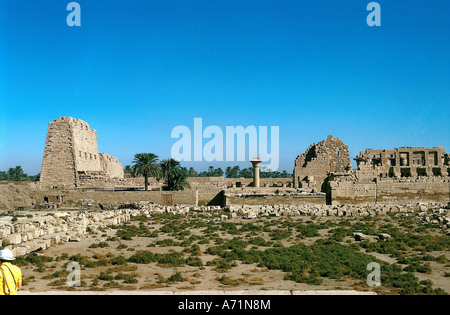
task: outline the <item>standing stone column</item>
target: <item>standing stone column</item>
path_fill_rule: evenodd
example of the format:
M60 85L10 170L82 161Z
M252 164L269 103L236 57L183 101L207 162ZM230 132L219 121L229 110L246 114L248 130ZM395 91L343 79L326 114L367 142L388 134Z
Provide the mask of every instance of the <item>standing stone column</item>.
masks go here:
M252 163L254 170L254 186L255 188L259 188L260 186L260 177L259 175L260 165L262 161L257 157L250 161Z

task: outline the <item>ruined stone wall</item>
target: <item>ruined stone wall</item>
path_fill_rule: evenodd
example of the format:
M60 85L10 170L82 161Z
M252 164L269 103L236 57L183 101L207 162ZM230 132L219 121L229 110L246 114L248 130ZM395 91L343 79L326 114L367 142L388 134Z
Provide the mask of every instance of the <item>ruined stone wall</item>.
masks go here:
M73 144L75 153L75 167L78 172L99 172L102 170L100 162L100 156L98 151L97 138L97 134L96 130L90 128L87 123L78 119L71 119L70 122L72 129Z
M206 205L210 204L217 205L223 205L223 193L221 192L225 191L221 188L216 188L213 187L209 188L200 188L198 191L199 204L202 205Z
M64 191L60 194L64 196L64 200L71 200L75 202L78 200L92 200L92 202L104 204L111 203L130 203L144 201L150 201L162 205L173 205L177 204L194 206L198 205L198 191L190 190L185 191L118 191ZM51 192L47 191L40 191L36 193L36 197L38 200L42 200Z
M248 187L253 185L253 178L235 178L213 177L188 177L187 180L192 190L198 190L202 193L209 194L215 194L224 189L236 187ZM261 187L292 187L292 178L260 178ZM129 187L144 188L144 177L138 177L134 178L127 174L126 173L124 177ZM149 189L160 189L163 185L163 181L158 182L155 178L151 177L149 180Z
M437 176L450 176L450 171L447 156L443 147L426 148L420 147L413 148L409 147L395 148L397 149L379 150L367 149L359 154L356 158L358 165L358 170L356 174L359 180L368 178L399 177L413 177L420 176L424 177Z
M49 123L43 160L40 177L41 186L48 187L69 188L77 186L77 173L75 161L75 157L76 151L74 145L73 133L72 129L73 127L71 123L72 119L62 117L62 118Z
M105 183L109 179L116 178L123 179L123 170L122 166L117 159L105 154L98 153L97 136L97 132L89 127L87 123L81 120L70 117L60 117L59 119L49 123L45 148L41 172L40 182L43 189L53 188L54 189L72 189L90 185L95 183L102 175ZM88 180L90 175L99 177L93 181L86 184L86 177ZM99 181L99 188L103 188L103 186ZM83 179L80 183L80 173Z
M450 177L437 177L423 178L415 177L417 178L397 179L380 179L371 182L355 181L329 182L330 187L331 201L333 205L352 204L361 204L368 205L377 203L380 204L399 204L413 202L429 202L446 203L450 202Z
M450 202L450 177L432 177L430 178L412 178L401 180L389 179L385 179L377 181L377 203L388 204L408 203L427 202L446 203Z
M0 184L0 211L6 211L13 210L17 209L21 207L33 207L36 203L36 193L39 189L39 182L5 182L1 181Z
M335 138L332 136L328 136L327 140L312 144L305 153L298 156L295 161L294 175L294 187L299 188L306 187L315 189L318 191L324 191L325 189L324 185L329 173L334 173L345 172L351 170L350 154L348 148L339 138Z
M207 188L224 188L243 187L252 186L253 182L253 178L235 178L213 177L189 177L188 181L193 189L197 187L200 189ZM292 185L292 178L260 178L261 187L288 187Z
M355 204L376 204L377 187L375 182L364 182L344 181L341 182L330 182L330 192L329 190L330 197L329 199L332 205Z
M124 171L122 165L117 159L117 158L111 156L105 153L100 153L100 159L101 169L106 173L108 177L112 179L112 178L123 179L124 177Z
M112 191L118 189L123 189L129 186L129 184L126 180L117 178L109 178L106 173L100 172L102 173L95 173L90 172L86 173L78 173L78 184L77 188L83 190L87 189L98 190L110 190Z
M151 201L156 204L167 205L171 205L180 204L194 206L198 205L199 199L199 191L195 190L177 191L107 191L87 190L89 191L60 190L56 191L52 189L40 189L38 182L0 182L0 211L14 210L18 208L24 208L27 210L33 210L39 204L43 203L46 198L52 197L56 194L62 196L64 201L72 200L74 204L80 200L91 200L98 203L106 203L110 202L117 203L130 203L144 201ZM219 191L215 191L215 193L210 194L211 199L205 200L207 204Z
M248 187L253 185L253 178L235 178L213 177L189 177L188 180L193 190L198 190L199 196L199 203L202 204L220 205L224 204L224 200L222 191L226 189L232 189L238 187ZM292 178L260 178L261 187L280 187L280 188L292 186Z
M225 191L224 198L224 206L237 205L304 205L326 205L326 194L313 192L311 189L296 189L282 188L278 189L274 188L255 188L251 189L232 189Z

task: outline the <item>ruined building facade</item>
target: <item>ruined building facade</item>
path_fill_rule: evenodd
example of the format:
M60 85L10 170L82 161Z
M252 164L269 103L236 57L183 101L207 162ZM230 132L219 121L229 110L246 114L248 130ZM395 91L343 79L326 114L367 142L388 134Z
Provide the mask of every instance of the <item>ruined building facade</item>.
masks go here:
M369 178L381 178L394 177L398 178L405 177L449 176L450 176L450 169L448 155L443 147L423 148L417 148L404 147L388 150L378 150L368 149L361 152L355 159L358 165L357 177L360 179Z
M372 204L377 203L390 204L416 202L433 202L446 203L450 202L450 157L443 147L424 148L404 147L393 149L382 149L378 150L370 149L363 151L355 158L357 169L351 169L350 158L348 148L340 139L329 136L327 140L311 145L305 153L296 157L293 182L296 188L313 188L326 194L326 203L331 204Z
M121 163L115 158L107 154L98 152L97 138L97 134L96 130L90 128L88 124L81 120L70 117L60 117L59 119L49 123L40 178L41 187L45 189L49 188L58 189L71 189L87 187L91 184L96 187L98 182L106 183L109 181L119 180L124 178L124 173Z
M345 145L343 141L330 135L326 140L311 145L304 154L299 155L296 159L293 174L294 187L299 188L313 188L317 191L325 191L326 187L325 188L326 181L330 173L340 173L349 172L351 168L350 156L348 146Z

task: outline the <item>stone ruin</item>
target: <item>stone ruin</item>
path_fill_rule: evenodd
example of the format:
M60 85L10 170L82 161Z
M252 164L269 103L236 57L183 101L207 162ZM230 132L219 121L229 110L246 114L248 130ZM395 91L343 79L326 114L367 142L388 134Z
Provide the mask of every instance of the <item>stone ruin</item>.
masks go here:
M325 183L330 173L341 173L351 171L351 166L349 150L342 140L329 135L327 139L316 144L316 142L310 146L305 153L298 156L295 161L295 166L293 174L294 187L299 188L313 188L318 191L325 191Z
M21 256L46 249L57 244L69 242L78 242L87 237L89 231L93 231L113 225L117 225L129 221L132 215L135 215L136 211L130 210L109 210L111 211L93 212L84 211L51 213L39 215L34 214L24 217L15 218L12 216L0 216L0 247L4 247L13 251L14 256Z
M400 148L387 150L378 150L368 149L362 152L355 159L358 165L358 171L356 175L359 179L369 178L372 179L377 178L397 177L395 178L408 177L450 176L450 171L449 158L443 147L425 148L415 148L404 147Z
M378 150L370 149L361 152L355 159L358 168L352 170L348 148L340 139L328 135L328 139L321 142L312 144L304 154L298 156L295 161L294 176L294 187L299 188L312 188L316 191L326 193L326 204L375 204L379 203L390 204L409 202L439 202L446 203L450 202L450 158L443 147L424 148L404 147L393 149L382 149Z
M310 145L306 152L296 158L292 179L260 179L255 169L255 179L190 178L192 189L197 192L195 204L225 205L231 202L253 204L302 204L307 203L346 204L403 203L411 201L438 202L448 203L450 199L450 157L443 147L426 148L368 149L362 152L356 157L357 169L352 169L348 146L340 139L329 135L326 140ZM110 197L117 201L124 196L118 195L117 191L140 190L143 184L141 178L125 178L122 166L116 158L98 151L97 134L85 121L68 117L62 117L49 123L40 181L40 189L44 191L55 190L59 195L61 191L83 191L114 190L116 194ZM160 192L162 183L152 181L152 190ZM172 198L163 204L174 204ZM154 200L162 199L155 195Z
M104 153L99 153L97 142L97 134L96 130L90 128L88 124L81 120L70 117L60 117L59 119L49 123L40 179L40 184L43 189L70 189L86 187L101 187L111 183L113 186L115 181L123 180L124 176L123 168L121 164L116 158Z

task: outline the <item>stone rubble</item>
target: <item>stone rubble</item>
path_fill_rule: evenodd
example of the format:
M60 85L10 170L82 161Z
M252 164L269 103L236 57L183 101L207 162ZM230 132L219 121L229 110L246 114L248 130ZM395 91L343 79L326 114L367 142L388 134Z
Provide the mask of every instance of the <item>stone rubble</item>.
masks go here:
M404 215L413 214L419 212L419 216L423 219L424 223L429 223L450 226L450 220L448 214L449 209L444 209L445 205L433 203L429 204L419 203L415 205L411 204L399 205L369 205L365 206L355 205L268 205L230 205L224 208L228 212L241 214L244 218L253 219L262 216L308 216L325 217L329 216L348 217L359 217L385 215L389 213L398 213Z
M0 246L6 248L11 249L16 257L25 255L38 250L44 250L56 244L67 242L76 242L87 236L89 230L94 231L107 226L120 224L130 220L131 216L130 210L115 210L91 213L87 211L71 212L61 212L50 215L46 215L34 214L29 217L20 217L6 216L0 217Z
M132 208L122 209L125 205L115 205L117 209L98 211L63 211L47 214L35 212L31 215L11 216L0 216L0 246L12 250L15 256L22 256L40 250L44 250L56 244L67 242L76 242L88 236L89 231L95 232L109 226L122 224L137 216L148 216L155 214L187 215L191 212L203 212L207 215L219 211L224 211L218 220L225 221L239 217L246 219L255 219L266 216L309 216L322 217L333 216L354 218L359 217L383 215L391 213L402 216L413 216L425 224L437 224L444 229L450 228L449 210L444 205L436 204L379 205L365 206L343 205L332 206L324 205L231 205L223 208L218 206L204 206L190 207L185 205L165 206L143 201L135 204L126 204ZM356 240L365 240L365 235L356 233L354 236ZM387 234L377 236L384 240L391 237Z

